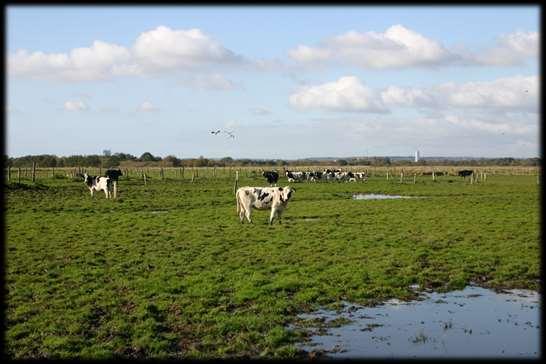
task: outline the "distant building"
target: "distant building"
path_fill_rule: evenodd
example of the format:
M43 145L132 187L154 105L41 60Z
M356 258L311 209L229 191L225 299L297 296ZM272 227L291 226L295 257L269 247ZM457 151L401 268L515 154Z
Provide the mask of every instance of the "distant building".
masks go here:
M415 153L415 157L414 161L417 162L419 161L420 155L419 150L416 150Z

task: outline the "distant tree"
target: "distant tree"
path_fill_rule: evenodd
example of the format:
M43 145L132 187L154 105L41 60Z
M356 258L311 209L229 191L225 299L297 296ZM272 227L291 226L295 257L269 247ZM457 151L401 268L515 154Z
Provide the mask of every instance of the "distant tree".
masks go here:
M103 150L103 155L107 157L111 156L112 152L111 154L111 150Z
M348 161L344 159L339 159L338 161L337 159L337 164L341 166L345 166L348 165Z
M148 162L157 161L158 159L151 154L152 153L146 152L140 156L139 160L142 161Z

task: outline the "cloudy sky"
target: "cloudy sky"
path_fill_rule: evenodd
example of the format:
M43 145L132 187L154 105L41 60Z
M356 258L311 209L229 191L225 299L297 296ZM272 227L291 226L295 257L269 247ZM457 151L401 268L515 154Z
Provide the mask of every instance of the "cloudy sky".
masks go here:
M147 152L162 156L171 154L180 157L287 158L402 155L412 155L418 148L423 156L532 157L540 155L539 130L539 8L535 6L465 6L254 7L167 7L11 6L7 8L7 95L5 105L8 155L47 154L101 154L104 149L138 155Z

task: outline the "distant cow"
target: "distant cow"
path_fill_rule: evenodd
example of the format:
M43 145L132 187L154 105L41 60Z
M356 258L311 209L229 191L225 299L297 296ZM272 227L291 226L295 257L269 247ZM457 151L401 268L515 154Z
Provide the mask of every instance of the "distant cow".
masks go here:
M475 172L472 170L462 170L458 171L458 176L462 176L464 178L473 174Z
M271 224L276 216L278 220L281 224L281 216L283 211L286 207L295 190L289 186L281 187L247 187L249 186L239 188L236 193L237 210L241 223L243 223L245 216L249 223L252 223L251 217L252 209L255 208L260 210L271 209L269 224Z
M120 169L108 169L107 171L106 169L105 176L109 178L110 178L111 181L118 181L118 178L123 175Z
M264 171L263 173L262 171L262 176L266 178L269 184L276 184L279 178L279 176L278 172L274 171Z
M86 184L90 191L92 198L95 191L104 191L107 199L111 197L112 187L112 183L109 177L91 176L84 173L83 177Z

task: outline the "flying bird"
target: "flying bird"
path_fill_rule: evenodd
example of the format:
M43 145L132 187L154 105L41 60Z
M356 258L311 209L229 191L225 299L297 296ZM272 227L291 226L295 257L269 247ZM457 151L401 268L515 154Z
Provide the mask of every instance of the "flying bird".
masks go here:
M233 133L233 132L228 131L224 131L224 133L228 134L228 137L235 138L234 134Z
M218 134L222 131L221 130L217 130L215 131L211 131L211 134L217 135Z

